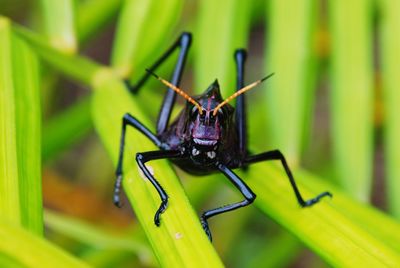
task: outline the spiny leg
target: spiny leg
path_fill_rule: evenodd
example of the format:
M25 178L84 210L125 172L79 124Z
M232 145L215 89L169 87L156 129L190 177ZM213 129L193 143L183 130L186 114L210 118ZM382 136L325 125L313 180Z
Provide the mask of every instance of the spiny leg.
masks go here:
M201 222L204 229L211 242L212 240L212 236L209 228L207 219L216 215L237 209L248 205L252 203L256 197L256 196L248 186L229 168L222 164L217 164L217 168L226 176L243 195L246 199L237 203L231 204L221 207L209 210L203 213L201 217Z
M121 207L120 198L120 194L122 182L123 164L123 157L124 153L125 141L126 126L128 125L134 127L142 133L152 141L157 147L162 147L162 143L153 133L134 117L128 113L123 116L122 123L122 128L120 142L120 146L119 157L116 172L116 179L114 189L113 201L116 206Z
M274 150L263 153L251 156L249 156L244 160L244 164L247 165L253 163L264 161L273 160L280 160L283 166L288 177L297 199L298 203L303 207L311 206L316 203L322 198L326 196L332 197L332 194L329 192L324 192L309 200L304 200L300 193L290 169L282 153L278 150Z
M237 97L236 102L236 110L235 117L239 142L239 148L241 153L243 157L247 154L247 140L246 111L245 96L246 95L242 94ZM246 50L242 49L236 50L234 55L235 59L236 67L237 80L236 87L236 91L244 87L244 75L245 63L247 55Z
M160 66L176 49L180 48L178 57L172 77L170 81L172 84L179 87L184 67L186 62L187 56L191 43L192 37L190 33L184 32L180 36L172 46L148 69L152 72ZM156 132L158 134L164 133L168 125L170 118L172 109L175 102L176 96L176 92L171 89L169 89L166 93L158 116ZM149 72L146 72L138 82L133 86L130 85L128 81L125 81L127 86L132 93L136 93L138 91L151 75Z
M161 199L161 204L155 214L154 218L154 222L156 226L160 226L160 215L164 212L167 207L168 203L168 195L162 187L147 168L145 165L146 162L153 160L171 158L178 158L183 156L182 151L170 150L163 150L159 151L153 151L141 153L137 153L136 158L139 167L143 173L156 189Z

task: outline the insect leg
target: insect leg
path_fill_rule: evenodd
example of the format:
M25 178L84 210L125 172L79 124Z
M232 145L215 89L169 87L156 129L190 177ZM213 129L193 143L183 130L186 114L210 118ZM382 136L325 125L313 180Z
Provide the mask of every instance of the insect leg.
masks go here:
M225 206L209 210L203 213L201 217L201 221L202 225L210 240L212 240L212 236L209 228L207 219L216 215L237 209L248 205L252 203L256 197L256 196L248 186L229 168L222 164L217 164L217 168L226 176L243 195L246 198L242 201L237 203L226 205Z
M323 197L328 196L332 197L332 194L329 192L324 192L309 200L304 200L300 193L290 169L287 163L283 154L278 150L274 150L247 157L244 161L244 164L247 165L253 163L262 161L275 160L280 160L283 166L288 177L297 199L298 203L303 207L311 206L319 201Z
M128 113L123 116L122 123L122 128L120 142L120 149L118 163L116 171L116 179L114 187L114 191L113 200L114 204L119 207L121 206L120 201L120 195L122 180L122 174L123 156L124 152L125 140L126 126L128 125L134 127L142 133L152 141L156 146L160 147L162 144L158 138L146 127L135 118Z
M155 63L149 68L147 68L153 72L178 48L181 48L182 50L186 50L185 54L186 53L190 46L192 37L191 38L191 34L187 32L183 32L171 47L170 46L159 59L157 59ZM129 81L125 81L127 86L128 87L130 92L134 93L134 94L138 92L138 91L149 78L152 75L146 71L144 74L138 81L135 85L130 85ZM184 64L185 59L180 57L182 56L180 54L179 57L178 62L183 60L182 64Z
M180 48L179 54L172 77L170 81L173 85L178 86L180 85L182 75L184 67L186 62L187 56L191 43L192 37L190 33L184 32L180 36L174 44L148 69L152 72L160 65L178 48ZM158 116L156 132L157 134L161 134L166 130L170 117L173 105L174 105L176 97L176 92L169 88L164 97L163 103ZM132 86L126 80L126 85L132 93L136 93L147 80L151 74L147 71L138 82L136 85Z
M245 94L242 94L237 97L236 102L236 112L235 116L236 121L237 131L239 142L239 148L241 153L244 158L247 153L247 134L246 117L245 98ZM236 86L236 91L244 87L244 68L247 55L246 50L242 49L236 50L234 55L236 64L237 81Z
M170 81L173 85L178 86L180 85L181 79L191 42L191 34L187 33L183 33L177 43L179 44L180 50L179 54L172 77L171 81ZM170 118L173 106L175 102L177 92L169 88L164 97L162 106L158 115L156 131L158 135L159 134L163 133L167 128Z
M154 177L145 165L146 162L153 160L169 158L178 158L183 156L182 152L173 150L164 150L160 151L153 151L141 153L136 153L136 160L141 170L146 177L152 184L156 189L160 196L161 200L161 204L155 214L154 218L154 222L156 226L160 226L160 215L164 212L167 207L168 203L168 195L162 187Z

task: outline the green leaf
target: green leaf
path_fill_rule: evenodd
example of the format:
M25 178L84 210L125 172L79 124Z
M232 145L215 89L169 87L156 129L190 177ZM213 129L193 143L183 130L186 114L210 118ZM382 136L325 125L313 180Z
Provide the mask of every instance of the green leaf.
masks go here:
M334 194L333 199L326 198L318 204L308 208L300 208L296 201L293 191L286 176L281 169L279 170L273 167L261 164L256 164L250 168L248 173L240 173L257 194L256 205L268 215L295 235L309 247L331 265L335 267L380 267L384 266L395 267L400 261L399 253L400 237L400 225L392 220L368 207L358 204L334 187L325 182L321 188L321 179L317 179L306 172L294 172L302 195L307 199L313 197L322 191L329 190ZM388 242L386 233L392 233L392 242Z
M115 76L115 75L109 68L102 66L87 58L81 56L67 55L49 46L43 39L43 37L18 25L13 25L13 30L19 36L28 42L39 56L67 76L71 78L87 85L96 85L97 83L101 83Z
M15 225L0 219L0 252L8 258L16 261L25 267L51 268L56 267L60 268L90 267L79 260L73 257L68 253L60 249L42 238L38 237ZM0 266L4 267L3 258L0 258Z
M18 170L17 147L16 121L15 106L15 92L13 83L12 64L12 52L11 31L10 22L6 19L0 16L0 130L0 179L0 209L2 216L17 225L19 225L21 216L19 194L19 175Z
M265 82L265 109L268 135L269 145L279 149L285 154L286 158L291 165L298 165L304 133L310 128L310 120L313 102L312 77L313 64L315 63L312 53L312 31L315 20L315 14L316 8L314 0L296 1L288 6L285 1L273 0L267 6L267 14L266 51L266 73L275 73L274 77ZM281 126L284 121L284 127Z
M19 194L21 214L21 222L24 227L38 234L43 234L43 217L41 163L41 119L40 96L39 73L39 64L36 56L26 43L13 34L12 43L12 64L15 105L16 127L18 170L19 174L18 178Z
M122 77L128 77L133 73L135 73L138 66L143 66L143 62L149 58L154 58L154 52L159 53L159 44L168 37L171 32L172 27L179 18L183 4L183 0L158 1L154 0L142 1L126 0L123 5L118 21L115 40L113 45L112 56L112 68Z
M195 49L195 63L194 61L196 93L200 93L212 83L217 78L221 86L221 91L222 95L227 97L235 91L236 85L234 75L235 66L233 57L235 49L247 47L247 43L251 16L251 8L254 1L242 1L238 0L230 1L221 1L205 0L199 2L199 10L198 27L194 33L195 37L194 41Z
M172 267L220 267L222 264L203 230L197 217L191 207L175 174L169 166L168 162L164 160L151 162L147 166L152 166L159 182L170 195L169 204L166 212L162 214L161 227L154 226L154 215L160 204L160 199L156 191L149 181L140 176L134 159L134 152L156 150L155 146L139 132L133 129L128 129L126 138L124 174L123 186L126 193L161 265ZM96 128L114 162L118 159L118 154L122 117L127 112L134 114L136 118L146 125L151 126L121 82L111 80L96 88L93 98L93 115Z
M382 76L384 99L384 109L385 119L384 128L385 160L385 172L386 178L385 182L388 195L388 203L390 211L396 218L400 219L400 179L400 170L399 166L400 152L400 123L398 119L398 106L400 102L400 91L397 89L400 84L400 77L397 72L400 68L400 64L396 56L400 45L400 40L397 34L400 28L400 19L396 11L400 9L400 1L382 0L379 1L381 10L380 33L381 46L380 47L380 52L382 56Z
M0 36L1 40L0 55L1 60L0 71L0 125L2 130L0 134L0 149L2 153L0 158L0 206L3 217L18 225L22 224L27 229L38 234L43 234L41 183L40 132L41 120L38 76L39 78L37 58L24 42L12 35L10 22L6 18L0 17Z
M92 128L90 108L90 98L86 97L59 113L53 116L45 125L43 131L43 141L42 152L43 162L53 157L59 152L75 143L83 138Z
M69 217L58 213L46 210L45 217L46 226L53 231L65 235L90 246L95 249L105 250L107 249L128 251L137 254L142 263L146 265L152 264L152 256L146 244L132 240L129 233L128 233L123 237L113 234L109 231L104 230L98 227L74 218Z
M78 38L80 42L84 42L105 26L117 13L121 6L122 0L87 0L80 3L77 7L77 20L76 25Z
M372 1L356 0L351 2L336 0L329 2L330 29L332 36L331 77L332 86L331 93L331 101L333 149L335 167L340 185L346 190L360 200L367 202L370 195L372 179L373 141L373 100L372 43L372 18Z
M77 43L75 33L75 25L74 4L74 0L40 0L40 6L42 13L43 24L44 32L50 44L54 47L61 51L71 54L75 53L77 49Z

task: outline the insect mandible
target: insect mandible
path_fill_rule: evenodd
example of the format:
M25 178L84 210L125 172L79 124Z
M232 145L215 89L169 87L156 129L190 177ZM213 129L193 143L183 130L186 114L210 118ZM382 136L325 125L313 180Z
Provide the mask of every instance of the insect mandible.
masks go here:
M120 195L122 180L122 167L126 126L131 126L137 129L154 143L161 150L137 153L136 160L140 169L157 191L161 199L161 204L155 213L154 220L155 225L160 226L160 215L166 210L168 203L168 195L145 165L146 162L159 159L169 159L175 164L187 172L198 175L204 175L213 172L220 172L245 196L243 201L213 209L204 212L200 218L203 227L210 240L213 240L208 224L208 218L249 205L255 200L256 195L242 179L234 173L233 169L244 167L257 162L272 160L277 160L281 161L299 204L303 207L311 206L316 203L324 196L333 196L328 192L324 192L309 200L304 200L298 188L284 156L278 149L254 155L248 153L247 140L245 98L243 93L253 88L271 76L271 75L245 86L244 81L244 66L247 52L243 49L236 50L234 56L236 64L237 82L236 93L224 100L221 95L219 85L216 79L202 95L192 97L179 88L183 71L192 39L191 34L183 32L178 39L147 71L134 87L127 82L127 86L132 93L136 93L151 75L155 77L168 87L157 121L156 134L153 133L133 116L128 113L124 115L122 125L119 159L116 171L117 178L115 183L113 200L115 205L120 206ZM179 54L170 83L152 73L179 47ZM187 101L185 106L176 119L170 124L170 118L177 94L183 96ZM228 102L236 97L236 108L232 107Z

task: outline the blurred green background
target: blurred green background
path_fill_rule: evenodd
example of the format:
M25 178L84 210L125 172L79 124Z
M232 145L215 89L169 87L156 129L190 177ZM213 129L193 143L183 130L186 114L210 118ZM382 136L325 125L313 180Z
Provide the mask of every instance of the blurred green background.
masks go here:
M0 267L47 267L38 256L43 253L49 267L89 265L96 267L116 267L201 266L196 257L213 267L223 264L228 267L356 267L364 262L391 266L399 260L400 220L400 123L398 116L400 58L399 54L400 2L393 0L306 0L302 1L258 0L245 1L179 0L158 1L152 0L0 0L0 56L3 60L0 67L0 132L1 168L0 203L3 243L0 247ZM117 82L127 78L133 82L173 43L182 31L193 32L193 42L181 87L193 94L201 93L216 77L220 81L223 96L228 97L236 88L233 53L236 48L247 48L246 82L250 83L272 72L275 76L247 94L249 142L252 153L280 149L285 155L306 198L326 190L332 191L334 198L303 212L297 205L279 163L265 163L240 174L259 197L255 205L210 220L214 240L211 247L206 240L199 242L198 251L207 246L203 257L195 250L196 240L191 241L186 252L176 239L168 239L151 225L153 209L140 208L141 203L157 203L153 192L140 199L134 190L135 180L124 183L128 196L122 209L118 209L111 203L121 114L128 112L143 119L149 128L153 129L165 89L156 81L149 81L138 96L129 96ZM204 210L237 200L241 196L218 175L196 178L176 169L190 202L198 215ZM132 146L124 168L136 171L132 156L138 151L155 149L149 145ZM169 79L174 64L174 56L156 71L163 77ZM182 218L166 220L167 229L185 217L196 219L182 211ZM22 242L33 246L25 252L15 252ZM173 200L178 183L166 188ZM167 164L159 168L164 175L173 172ZM13 230L16 225L35 233L34 237L20 229ZM200 227L193 233L204 239ZM179 100L175 115L184 101ZM16 239L6 240L10 233Z

